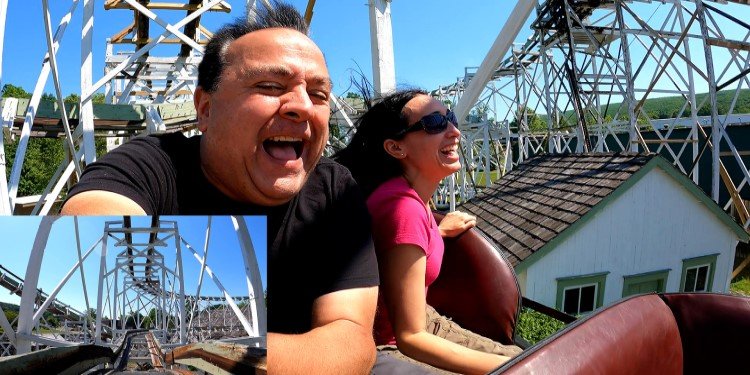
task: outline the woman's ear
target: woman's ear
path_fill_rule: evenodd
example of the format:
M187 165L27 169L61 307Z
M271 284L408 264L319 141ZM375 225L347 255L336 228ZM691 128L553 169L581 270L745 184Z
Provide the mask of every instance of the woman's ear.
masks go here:
M406 153L401 143L395 140L391 139L384 140L383 146L386 152L393 157L400 160L406 158Z

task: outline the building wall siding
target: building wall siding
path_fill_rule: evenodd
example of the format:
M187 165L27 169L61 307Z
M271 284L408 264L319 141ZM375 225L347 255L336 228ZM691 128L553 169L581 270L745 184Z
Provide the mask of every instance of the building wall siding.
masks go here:
M605 288L604 305L622 298L623 276L667 269L671 269L666 284L666 292L679 291L683 259L719 253L711 292L725 292L728 288L737 236L682 186L659 168L655 168L591 219L585 225L524 271L524 289L527 297L553 307L556 302L557 278L604 272L608 272Z

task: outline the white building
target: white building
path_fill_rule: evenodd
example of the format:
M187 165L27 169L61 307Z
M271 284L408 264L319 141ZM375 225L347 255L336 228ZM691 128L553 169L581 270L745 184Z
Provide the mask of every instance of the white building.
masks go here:
M572 314L584 313L629 295L654 291L661 292L694 291L727 292L738 241L748 242L748 234L689 179L660 156L628 154L579 154L535 157L529 160L459 208L478 216L477 227L494 241L515 268L523 296Z

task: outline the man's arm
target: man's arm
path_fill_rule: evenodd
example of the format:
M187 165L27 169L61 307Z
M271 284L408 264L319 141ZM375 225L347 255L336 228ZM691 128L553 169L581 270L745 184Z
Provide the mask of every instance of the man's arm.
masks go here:
M107 191L99 190L92 190L83 192L73 196L66 201L61 211L61 215L146 215L144 209L133 200L123 195Z
M267 362L268 374L369 374L375 360L375 348L372 332L378 292L378 287L369 287L341 290L318 297L313 304L312 319L312 330L306 333L296 335L269 333L267 339L268 353Z

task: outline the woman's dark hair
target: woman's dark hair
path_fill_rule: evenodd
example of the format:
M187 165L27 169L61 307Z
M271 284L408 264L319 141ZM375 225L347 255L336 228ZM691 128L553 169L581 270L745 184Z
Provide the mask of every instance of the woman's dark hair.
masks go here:
M415 97L421 95L428 95L425 91L417 89L409 89L395 92L380 99L367 110L355 123L356 131L349 144L332 156L333 159L348 168L364 193L367 196L382 183L403 173L402 167L399 161L387 153L383 146L384 140L403 138L395 136L409 125L403 113L404 106Z
M275 0L272 7L258 5L256 12L250 12L247 18L240 18L231 23L224 26L212 36L205 49L203 58L198 68L198 86L202 87L207 93L213 93L218 87L225 64L225 53L230 43L251 32L269 28L288 28L307 35L308 31L308 26L301 14L292 6Z

